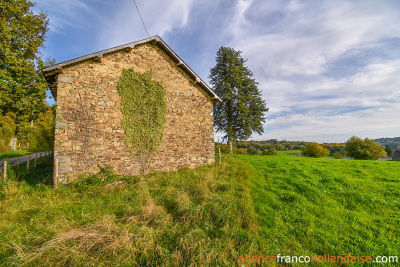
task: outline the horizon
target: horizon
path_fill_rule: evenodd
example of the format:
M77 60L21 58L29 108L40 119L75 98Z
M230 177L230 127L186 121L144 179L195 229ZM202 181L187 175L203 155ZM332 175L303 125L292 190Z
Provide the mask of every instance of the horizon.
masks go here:
M398 136L400 132L400 94L399 90L400 76L400 2L393 0L380 1L364 0L335 2L325 1L281 1L237 0L233 3L224 1L213 1L173 0L166 2L138 0L137 4L150 35L159 35L207 84L210 69L214 66L216 53L221 46L228 46L241 51L248 67L252 71L269 109L264 127L264 134L251 136L255 140L281 139L291 140L295 139L318 142L341 143L354 135L364 138L376 139L385 136ZM41 0L34 9L36 13L42 10L48 14L49 26L45 48L41 49L44 59L53 58L61 62L101 50L148 38L132 0L125 0L100 3L94 0ZM221 133L215 133L215 140L222 137Z

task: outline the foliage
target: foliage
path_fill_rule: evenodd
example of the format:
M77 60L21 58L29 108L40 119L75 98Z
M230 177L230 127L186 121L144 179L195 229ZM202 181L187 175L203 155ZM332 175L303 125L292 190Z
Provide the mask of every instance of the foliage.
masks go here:
M121 97L121 111L123 115L123 119L121 123L126 135L125 142L132 154L136 156L140 164L142 173L148 169L151 159L160 145L161 145L166 121L166 109L165 90L161 83L152 80L152 72L140 73L131 68L123 71L122 75L118 83L118 91Z
M399 210L400 180L399 176L400 168L399 162L383 161L360 161L340 159L296 157L294 151L281 151L277 157L234 155L252 166L254 173L252 177L251 193L260 228L259 234L268 247L268 255L322 255L326 254L346 256L350 251L360 255L397 255L400 250ZM326 266L339 266L344 264L326 264ZM288 265L299 266L304 265L294 263ZM366 266L362 264L354 263L354 266Z
M54 110L48 109L45 113L40 113L37 121L32 125L29 123L25 123L20 126L18 138L22 144L26 145L29 143L29 148L36 149L49 149L53 148L54 143L55 125L55 119Z
M366 138L364 140L358 137L354 136L353 135L346 143L345 150L347 155L356 159L373 160L375 160L382 157L387 157L387 155L383 147L373 141L373 140Z
M387 153L388 157L392 157L394 153L394 151L390 145L388 143L385 147L385 152Z
M389 146L394 150L399 148L400 146L400 137L395 137L393 138L383 138L375 139L373 140L382 146L390 145Z
M258 227L249 188L253 172L246 163L224 156L222 166L204 166L193 170L185 169L173 172L155 173L143 176L118 176L107 170L56 190L41 183L35 184L22 181L10 181L0 191L0 262L1 266L138 266L234 266L239 256L251 253L258 255L266 251L266 247L258 236ZM118 181L125 182L116 188L108 188L104 185ZM35 177L40 181L44 180L41 175Z
M330 153L331 156L334 156L334 154L345 154L344 148L345 146L345 144L339 143L325 143L321 145L328 149Z
M278 151L289 150L300 150L304 147L307 142L299 141L290 141L284 140L280 141L276 139L269 139L271 140L259 141L239 141L235 143L236 147L241 148L245 148L254 147L261 151L265 151L263 150L268 149L274 148Z
M343 154L342 154L339 152L335 152L333 155L333 156L335 159L339 159L343 158Z
M263 153L261 154L264 155L278 155L278 151L274 148L269 148L271 149L264 149Z
M303 156L310 157L325 157L330 155L330 153L328 149L324 147L317 143L307 143L303 149L302 148L301 153Z
M233 147L233 153L236 154L240 154L245 155L243 154L248 154L248 150L243 148L239 148ZM229 154L229 150L228 148L228 152Z
M47 109L45 101L46 95L45 91L47 87L40 69L42 62L40 58L39 48L43 46L47 29L48 21L45 13L34 14L31 9L35 4L29 1L23 0L11 0L0 2L0 73L0 108L2 116L11 112L16 115L15 120L17 124L37 119L40 113Z
M2 116L0 113L0 153L8 152L6 151L10 150L9 142L14 135L16 129L16 125L13 118L10 114L5 115L7 116Z
M261 153L261 151L253 147L251 147L247 149L247 154L252 155L260 155Z
M241 56L241 52L228 47L221 47L217 53L216 60L216 66L211 69L209 78L215 92L223 101L215 104L214 109L214 123L217 131L225 133L224 138L228 140L228 145L231 153L233 153L233 142L237 140L244 140L249 138L253 132L263 133L263 122L265 122L265 114L268 110L265 102L261 97L261 93L254 78L252 73L245 64L245 60Z

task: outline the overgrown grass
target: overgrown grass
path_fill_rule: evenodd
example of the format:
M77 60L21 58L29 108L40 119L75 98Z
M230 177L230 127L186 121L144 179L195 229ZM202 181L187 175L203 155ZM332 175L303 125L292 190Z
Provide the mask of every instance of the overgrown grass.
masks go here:
M12 180L0 186L0 265L53 266L218 266L230 266L235 264L239 255L258 254L265 251L257 235L258 228L252 204L249 187L252 174L247 164L232 158L225 158L223 166L206 166L192 170L184 169L176 172L158 173L140 177L136 176L130 177L114 175L111 169L105 169L97 175L89 177L71 185L54 190L45 183L27 183L26 179L18 181ZM117 181L124 181L109 187L104 186Z
M260 235L267 246L266 255L322 255L327 254L340 256L355 255L370 255L374 260L377 255L392 255L400 257L400 162L355 160L325 159L319 159L296 157L297 151L282 152L277 156L261 156L235 155L235 157L244 161L253 166L254 175L252 179L251 192L257 217L260 227Z
M356 255L372 256L385 255L400 256L400 162L343 160L296 157L298 151L280 152L278 156L255 156L245 155L223 156L223 166L206 166L192 170L184 169L179 171L131 177L115 175L111 169L104 168L100 173L56 190L51 189L51 165L28 172L23 172L0 186L0 265L23 266L231 266L237 264L238 256L271 255L281 254L294 256L321 255L327 254L339 256Z
M0 154L0 160L8 159L11 158L18 157L29 154L38 152L47 151L50 149L21 149L21 148L15 151L10 151L3 153Z

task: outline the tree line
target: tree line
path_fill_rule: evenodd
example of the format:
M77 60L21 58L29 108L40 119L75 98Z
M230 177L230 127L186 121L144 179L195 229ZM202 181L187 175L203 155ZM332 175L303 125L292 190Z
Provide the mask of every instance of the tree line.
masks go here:
M55 107L51 107L45 102L47 85L41 71L45 64L41 58L40 49L43 45L48 27L47 15L43 12L34 15L32 9L36 4L25 0L11 0L0 2L0 84L0 153L5 152L11 148L9 144L12 137L18 137L18 145L35 149L42 148L49 148L53 147L54 131L54 117Z
M274 155L278 154L278 151L291 150L301 150L300 155L308 157L328 157L330 156L336 158L351 157L357 159L374 159L392 157L394 152L394 151L388 144L384 147L373 140L366 138L364 139L354 136L345 143L327 143L319 144L315 142L292 141L272 139L264 141L236 141L233 150L233 154L267 155ZM229 145L221 143L215 143L216 151L220 148L222 153L229 154Z

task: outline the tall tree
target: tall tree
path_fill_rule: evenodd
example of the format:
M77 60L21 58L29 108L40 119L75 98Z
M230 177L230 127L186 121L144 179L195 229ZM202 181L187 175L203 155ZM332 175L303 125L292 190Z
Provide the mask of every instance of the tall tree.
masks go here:
M2 0L0 3L0 113L3 115L10 113L14 114L18 123L32 120L38 118L40 112L44 112L47 108L45 101L47 86L39 68L42 64L40 57L39 48L43 46L47 29L48 23L47 17L45 13L34 14L31 9L36 4L26 0Z
M265 122L265 114L268 110L265 102L261 97L261 93L254 78L252 73L245 64L246 60L241 57L241 52L228 47L221 47L217 53L216 60L216 65L211 70L209 78L215 92L222 100L222 102L216 103L214 107L214 123L217 131L225 133L224 139L228 139L229 150L231 154L233 150L233 142L237 140L246 140L255 132L261 134L263 131L263 122Z

